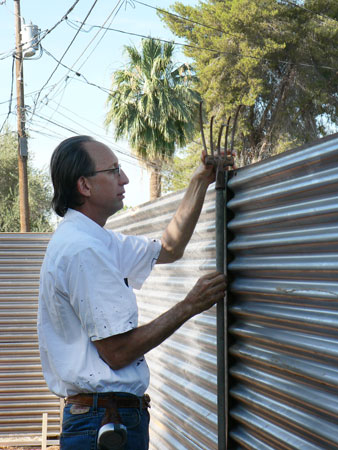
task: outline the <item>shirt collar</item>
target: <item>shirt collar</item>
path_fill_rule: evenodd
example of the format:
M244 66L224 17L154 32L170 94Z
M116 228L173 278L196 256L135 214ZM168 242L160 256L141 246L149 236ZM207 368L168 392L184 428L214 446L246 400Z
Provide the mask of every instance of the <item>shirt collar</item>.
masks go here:
M87 233L95 237L104 241L108 245L110 241L110 235L109 231L105 229L98 224L87 216L80 212L69 208L68 209L64 217L64 222L72 222L76 224L78 228Z

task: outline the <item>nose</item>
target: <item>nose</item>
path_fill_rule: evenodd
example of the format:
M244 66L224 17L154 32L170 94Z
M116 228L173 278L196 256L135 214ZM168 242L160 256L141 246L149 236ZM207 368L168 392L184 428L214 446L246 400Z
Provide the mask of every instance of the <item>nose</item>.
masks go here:
M119 184L124 185L128 184L129 183L129 179L123 169L120 169L119 182Z

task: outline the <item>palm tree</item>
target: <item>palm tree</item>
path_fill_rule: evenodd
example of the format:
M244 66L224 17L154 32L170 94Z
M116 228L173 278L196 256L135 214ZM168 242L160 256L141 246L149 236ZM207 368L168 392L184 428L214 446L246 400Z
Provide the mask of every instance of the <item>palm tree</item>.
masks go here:
M127 138L134 153L142 158L147 167L151 171L150 186L150 196L151 200L161 196L161 170L163 163L172 160L176 147L182 147L187 144L192 137L197 123L197 107L200 99L198 93L190 86L193 78L186 63L176 68L173 62L174 45L170 43L161 44L159 40L149 38L142 40L141 53L133 46L124 46L128 56L128 62L125 69L116 71L113 75L112 89L107 102L110 107L105 120L106 127L113 124L115 128L115 138Z

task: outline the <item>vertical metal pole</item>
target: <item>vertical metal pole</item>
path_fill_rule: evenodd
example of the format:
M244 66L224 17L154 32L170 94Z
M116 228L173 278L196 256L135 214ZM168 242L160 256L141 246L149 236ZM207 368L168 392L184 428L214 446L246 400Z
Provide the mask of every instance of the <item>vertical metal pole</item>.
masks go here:
M225 401L225 448L228 449L229 447L229 412L230 408L229 401L229 370L228 351L229 347L228 336L228 312L229 290L229 279L227 279L228 287L226 293L226 301L224 309L224 364L225 368L224 379ZM230 171L226 170L225 175L225 190L223 191L224 207L224 247L223 245L224 253L223 257L224 265L224 274L228 276L227 270L228 266L228 252L227 248L228 238L227 226L229 218L227 216L228 187L229 172Z
M227 398L228 394L226 372L226 358L225 335L226 331L225 324L225 319L226 309L224 301L219 301L217 305L216 319L217 325L217 400L218 422L218 450L226 450L227 432ZM220 273L225 273L224 255L225 235L225 191L220 189L216 191L216 268Z
M17 101L17 118L18 140L18 161L19 183L20 218L21 233L30 231L29 220L28 186L27 162L28 158L27 149L27 140L25 132L25 115L24 92L23 69L23 60L21 40L21 23L20 0L14 0L15 14L16 47L15 55L16 63L16 79Z

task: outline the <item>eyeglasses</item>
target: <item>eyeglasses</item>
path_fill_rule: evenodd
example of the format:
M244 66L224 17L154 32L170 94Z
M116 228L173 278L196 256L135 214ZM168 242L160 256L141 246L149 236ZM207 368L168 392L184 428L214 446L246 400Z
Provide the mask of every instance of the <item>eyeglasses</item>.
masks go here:
M112 174L113 174L117 173L120 177L121 171L121 165L119 164L118 166L114 168L101 170L92 172L84 175L88 177L96 175L97 173L108 172Z

